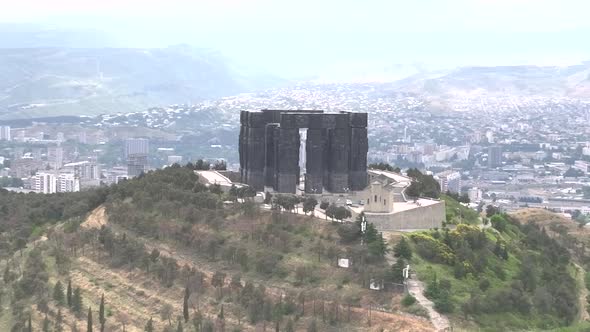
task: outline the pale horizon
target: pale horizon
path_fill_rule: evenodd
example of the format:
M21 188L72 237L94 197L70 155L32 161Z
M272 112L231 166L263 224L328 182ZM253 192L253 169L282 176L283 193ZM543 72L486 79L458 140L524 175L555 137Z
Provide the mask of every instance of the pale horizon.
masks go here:
M20 1L5 1L0 17L0 23L23 23L74 30L93 30L103 32L109 39L105 46L128 47L164 47L177 44L184 44L216 50L245 66L262 67L274 72L306 73L351 64L370 67L379 64L422 64L438 68L450 68L460 66L546 65L565 66L590 60L590 47L584 40L590 32L590 22L587 18L590 3L580 0L559 1L507 0L390 1L376 0L362 1L287 1L253 0L192 1L182 0L163 1L115 0L95 1L57 0L53 1L24 0Z

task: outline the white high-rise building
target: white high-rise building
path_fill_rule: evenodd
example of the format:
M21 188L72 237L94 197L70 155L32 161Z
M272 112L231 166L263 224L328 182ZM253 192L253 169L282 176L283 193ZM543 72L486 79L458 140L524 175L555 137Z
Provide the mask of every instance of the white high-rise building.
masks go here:
M77 177L82 180L100 180L100 170L96 162L92 161L82 161L80 162L76 162L63 165L62 171L73 173Z
M80 191L80 183L79 178L77 178L74 174L70 173L63 173L59 175L57 188L59 192L76 192Z
M0 140L5 140L10 141L11 139L11 127L9 126L0 126Z
M444 193L448 191L454 193L461 194L461 176L459 172L449 170L441 173L436 174L434 177L439 183L442 192Z
M52 147L48 147L48 160L51 165L55 170L60 169L63 165L63 148L60 146L56 146Z
M39 172L35 174L34 183L34 190L40 193L49 194L57 192L57 183L55 174L49 173Z
M45 172L37 172L34 178L33 189L39 193L50 194L58 192L75 192L80 191L80 182L78 177L72 173L65 173L57 174Z
M468 189L468 196L471 202L479 202L482 200L483 196L482 190L476 187L475 187Z

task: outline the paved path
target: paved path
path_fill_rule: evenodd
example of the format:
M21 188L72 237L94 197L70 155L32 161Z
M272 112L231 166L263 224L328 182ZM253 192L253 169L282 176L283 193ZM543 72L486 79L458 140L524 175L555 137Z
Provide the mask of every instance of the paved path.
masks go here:
M326 220L330 222L333 220L330 218L326 218L326 216L323 210L322 210L318 207L316 207L313 213L313 215L310 213L305 213L302 206L298 205L294 210L295 211L281 211L284 213L291 213L309 216L312 216L318 219ZM271 210L271 205L267 204L262 204L262 208L266 210ZM350 222L353 220L347 219L345 219L344 222Z

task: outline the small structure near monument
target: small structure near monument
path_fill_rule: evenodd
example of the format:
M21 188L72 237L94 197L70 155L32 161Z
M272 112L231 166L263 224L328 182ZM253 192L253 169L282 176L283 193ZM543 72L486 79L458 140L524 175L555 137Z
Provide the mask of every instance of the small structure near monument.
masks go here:
M382 280L372 279L371 278L369 288L372 290L382 290L384 287L383 282Z
M410 178L394 172L370 169L368 173L369 177L369 186L364 190L354 194L363 205L350 207L353 220L362 213L366 217L366 221L371 223L380 231L388 231L411 230L438 228L442 227L442 222L446 220L445 207L445 202L441 200L426 198L411 199L405 196L405 192L412 182Z
M339 258L338 261L338 267L347 268L351 267L350 266L350 260L346 258Z

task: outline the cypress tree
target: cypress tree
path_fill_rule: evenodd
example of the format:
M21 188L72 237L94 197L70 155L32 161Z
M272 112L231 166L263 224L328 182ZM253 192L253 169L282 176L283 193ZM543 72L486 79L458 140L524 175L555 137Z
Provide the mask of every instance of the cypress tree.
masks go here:
M188 285L185 289L183 303L183 315L185 324L187 321L188 323L189 317L189 313L188 302L190 294L189 292Z
M285 328L285 332L295 332L294 328L294 324L292 319L290 317L289 320L288 320Z
M144 329L145 332L154 332L153 320L151 316L150 318L146 325Z
M31 314L29 314L28 321L27 332L32 332L32 323Z
M67 290L67 296L66 294L67 299L67 303L68 307L72 307L72 291L71 280L68 281Z
M394 256L403 258L407 260L411 260L412 254L411 249L408 242L405 237L401 237L403 238L398 242L394 248Z
M100 304L99 309L99 321L101 326L100 329L101 332L104 332L104 328L106 320L105 314L104 301L104 292L102 295Z
M79 287L78 287L74 290L72 300L72 309L75 313L80 314L82 309L83 304L82 302L81 291Z
M50 322L47 316L47 314L45 314L45 317L43 321L42 331L45 332L49 332L50 328Z
M55 328L55 332L63 332L63 316L61 310L61 308L58 308L58 310L56 318Z
M64 297L64 293L63 286L61 282L62 281L57 281L57 282L54 287L53 295L53 299L56 301L59 306L63 305L65 300Z
M87 332L91 332L93 331L92 314L91 307L89 307L88 310L87 327Z
M224 307L222 303L220 312L218 315L219 324L220 328L220 331L223 332L225 331L225 327L224 312Z

